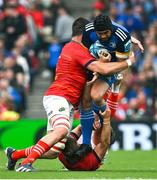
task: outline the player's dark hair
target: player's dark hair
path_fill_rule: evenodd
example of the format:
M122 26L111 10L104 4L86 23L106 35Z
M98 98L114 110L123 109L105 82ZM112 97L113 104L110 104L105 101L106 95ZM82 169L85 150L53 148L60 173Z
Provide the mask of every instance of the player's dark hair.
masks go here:
M76 140L72 139L74 138L68 137L66 143L65 142L65 147L62 152L65 156L69 156L67 155L74 153L79 147L77 144Z
M81 18L77 18L74 22L72 26L72 37L77 36L82 34L86 24L90 23L89 22L87 19L80 17Z
M112 23L110 17L106 15L101 15L103 14L96 16L94 20L94 25L95 31L100 31L111 30L112 32Z

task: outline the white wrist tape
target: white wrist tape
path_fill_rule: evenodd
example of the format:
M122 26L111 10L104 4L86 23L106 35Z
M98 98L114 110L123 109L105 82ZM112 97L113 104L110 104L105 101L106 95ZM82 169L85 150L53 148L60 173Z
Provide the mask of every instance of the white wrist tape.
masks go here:
M127 59L126 61L128 65L128 67L132 66L132 63L130 59Z

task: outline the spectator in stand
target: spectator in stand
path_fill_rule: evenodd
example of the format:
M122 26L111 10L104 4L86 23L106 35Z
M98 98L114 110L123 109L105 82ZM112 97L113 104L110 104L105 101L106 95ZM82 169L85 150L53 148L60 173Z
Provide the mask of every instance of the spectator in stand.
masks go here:
M32 2L29 10L29 14L31 15L33 19L37 29L39 30L39 28L43 28L44 22L43 14L41 10L39 10L36 2Z
M43 12L39 9L38 8L38 3L34 2L31 2L31 5L29 7L29 14L32 18L34 23L36 32L37 32L36 37L37 35L36 40L36 41L34 45L35 50L38 52L42 49L41 33L42 28L43 30L44 24L44 19Z
M5 77L5 68L2 66L0 66L0 79L6 78Z
M20 37L19 38L16 42L15 45L16 49L17 47L21 53L22 56L25 57L29 66L30 72L30 84L29 86L31 91L33 87L34 78L38 72L39 70L40 64L36 53L34 48L31 45L29 39L27 35L24 35Z
M24 81L24 76L21 74L17 74L16 78L16 82L15 87L20 95L21 97L21 102L19 107L18 110L19 113L22 113L26 110L27 106L27 97L26 90L23 83Z
M21 102L19 107L18 105L18 108L16 110L21 113L25 110L26 110L26 90L23 84L24 80L23 78L25 77L23 75L19 73L15 76L13 71L11 70L13 69L6 69L5 72L5 77L9 82L10 86L11 86L17 90L21 97Z
M125 9L125 13L124 14L120 14L117 20L117 22L121 24L126 28L127 28L130 33L134 32L135 31L141 33L142 30L144 30L144 24L143 20L141 16L137 15L136 10L135 8L134 12L133 14L133 10L131 6L130 8L129 6Z
M6 51L4 38L0 38L0 67L4 66L3 65L3 62L5 57L11 54L7 49Z
M42 43L42 50L46 50L51 42L50 42L52 34L53 34L54 27L53 26L53 22L54 20L51 12L50 9L46 8L43 9L44 26L41 30L40 32Z
M62 48L60 44L58 43L57 38L53 37L52 40L52 41L48 49L49 55L48 63L48 67L52 73L52 78L53 76L52 81L56 80L55 79L56 69L56 65L58 61L59 56L61 52L61 48Z
M9 81L6 79L1 79L0 82L0 89L1 93L7 93L13 102L15 107L16 112L17 111L20 105L21 101L21 97L17 90L11 86L9 85Z
M157 75L155 73L155 69L152 64L150 66L146 66L146 63L145 66L143 70L143 72L145 79L144 84L145 90L147 93L147 110L148 116L152 116L156 114L155 107L157 92L157 85L156 87L157 81ZM139 75L141 82L142 82L140 74Z
M0 121L2 120L9 121L18 120L20 116L19 115L16 111L15 113L15 108L13 102L11 98L7 92L2 92L4 93L0 93Z
M51 24L55 27L56 26L56 22L58 15L58 9L61 7L65 7L65 5L62 0L50 0L50 11L52 12L53 20L53 24Z
M143 119L144 121L144 116L146 112L146 96L142 90L140 88L138 93L137 91L136 97L135 98L131 98L128 102L128 107L126 113L126 118L129 120L138 120Z
M11 49L13 48L14 43L20 35L26 33L27 31L25 19L22 15L20 15L16 9L16 6L10 5L8 4L5 8L5 16L3 20L3 28L2 32L3 32L6 38L6 49L10 50Z
M17 62L16 58L12 55L13 56L9 56L4 59L4 67L7 68L12 69L12 70L14 73L16 77L16 74L21 73L24 77L24 72L21 66L17 64Z
M58 13L59 15L56 22L55 36L59 39L58 40L62 47L68 42L70 41L72 34L72 26L74 19L70 14L69 14L67 9L63 7L61 7L58 9Z
M17 64L16 58L13 56L9 56L4 59L4 66L7 70L6 77L7 77L9 82L8 82L11 87L16 90L15 95L17 92L18 96L17 101L15 101L16 107L16 111L21 112L19 113L24 112L22 111L26 109L26 98L25 93L26 91L24 87L25 78L23 69L22 68L19 64ZM20 82L18 80L19 78L22 79Z
M29 5L29 1L27 0L18 0L18 2L21 6L26 7L30 6Z
M23 85L27 91L29 89L30 81L30 71L28 63L26 59L26 58L21 55L21 49L17 47L15 47L12 51L13 54L15 59L16 59L18 66L19 64L22 68L24 73L24 78Z
M16 9L18 12L20 14L24 16L27 14L26 4L22 3L21 0L7 0L5 5L3 6L6 7L8 5L16 7Z

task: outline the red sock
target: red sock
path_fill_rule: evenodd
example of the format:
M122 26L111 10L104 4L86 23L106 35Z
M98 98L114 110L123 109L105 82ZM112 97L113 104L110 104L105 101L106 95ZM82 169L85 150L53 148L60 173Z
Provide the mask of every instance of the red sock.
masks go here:
M25 149L19 150L14 151L12 154L12 156L13 160L17 160L16 161L22 158L24 158L28 156L31 152L34 146L32 146L30 147Z
M118 105L118 93L114 93L112 92L107 100L107 104L111 111L111 117L113 117L117 109Z
M111 89L109 87L108 89L104 95L103 99L106 101L107 100L109 95L110 95L111 91Z
M50 146L44 142L40 140L38 142L33 148L31 152L26 159L25 159L20 163L23 164L32 163L38 158L42 156L42 154L43 154L49 150L50 148Z

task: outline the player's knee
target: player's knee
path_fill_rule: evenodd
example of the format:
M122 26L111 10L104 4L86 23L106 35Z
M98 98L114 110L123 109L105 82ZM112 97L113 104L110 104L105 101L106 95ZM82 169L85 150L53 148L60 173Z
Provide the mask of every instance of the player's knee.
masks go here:
M64 116L56 116L52 122L52 125L53 129L57 132L60 137L62 137L62 140L65 136L66 138L66 136L70 130L71 126L71 123L68 117Z
M65 144L67 140L67 138L65 138L61 140L52 147L51 150L52 152L59 153L65 148Z
M91 91L91 96L93 101L97 103L99 103L102 99L103 95L99 94L101 93L95 92L96 93L92 92Z
M60 140L66 137L70 129L69 127L69 129L64 127L56 127L55 130L57 131L58 135L60 138Z

